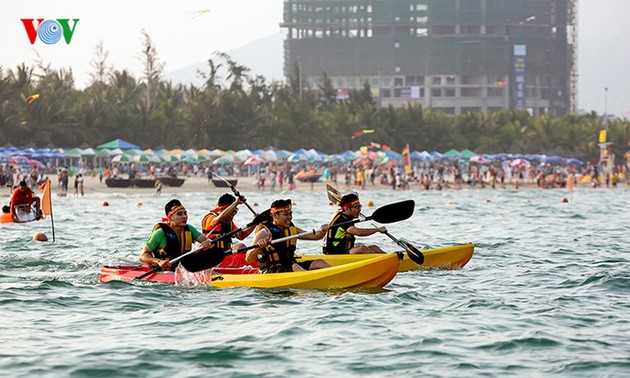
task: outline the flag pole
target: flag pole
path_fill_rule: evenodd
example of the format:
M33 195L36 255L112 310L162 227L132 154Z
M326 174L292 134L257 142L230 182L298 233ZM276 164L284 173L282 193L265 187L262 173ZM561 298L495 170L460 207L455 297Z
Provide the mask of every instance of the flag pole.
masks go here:
M51 202L51 212L50 216L51 220L51 224L52 232L53 242L55 242L55 233L54 218L52 210L52 200Z

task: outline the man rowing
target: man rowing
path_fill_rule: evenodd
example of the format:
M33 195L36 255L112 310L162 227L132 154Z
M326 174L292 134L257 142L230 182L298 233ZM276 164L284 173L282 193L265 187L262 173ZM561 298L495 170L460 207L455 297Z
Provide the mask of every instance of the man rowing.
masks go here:
M292 224L292 206L291 199L286 200L277 200L272 203L270 209L271 219L261 223L261 227L254 237L253 244L259 246L247 252L246 260L249 264L257 259L259 270L263 273L274 273L312 270L330 267L324 260L320 259L297 262L295 258L296 239L307 240L322 240L329 225L322 225L320 231L313 233L308 233ZM273 240L298 234L305 234L279 243L273 243Z
M169 261L180 256L185 253L191 251L193 240L201 243L202 250L182 259L182 264L187 271L195 272L211 268L223 261L224 255L223 251L210 250L213 246L212 241L192 226L187 224L188 214L186 210L179 200L174 199L165 204L166 222L159 223L155 226L142 251L139 258L141 262L154 267L159 266L164 270L175 270L177 264L171 265Z
M202 220L202 232L212 240L238 229L233 220L238 211L237 206L246 202L246 198L242 196L236 197L226 193L221 196L217 203L217 207L209 212ZM241 243L232 246L232 238L226 238L215 243L215 246L211 249L219 252L223 251L235 250L246 246ZM256 226L254 225L242 230L235 235L239 240L243 240L252 233Z
M383 226L371 228L359 228L348 222L359 218L362 206L356 193L350 193L342 197L339 203L339 208L330 223L323 248L323 254L362 254L385 253L381 248L375 245L366 246L362 245L355 246L356 236L369 236L378 232L384 233L388 230ZM341 223L346 223L345 225L337 226Z

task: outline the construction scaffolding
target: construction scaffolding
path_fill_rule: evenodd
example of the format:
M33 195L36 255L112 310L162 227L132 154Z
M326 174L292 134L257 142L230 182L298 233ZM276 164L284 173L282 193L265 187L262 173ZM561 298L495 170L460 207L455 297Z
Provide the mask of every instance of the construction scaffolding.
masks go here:
M351 88L362 88L367 81L370 85L375 99L383 105L402 106L411 100L453 114L475 111L489 112L511 108L524 108L537 115L546 111L558 116L577 109L577 0L285 0L283 28L287 30L285 45L285 76L290 77L298 66L305 87L316 88L323 72L331 79L339 98L344 98Z

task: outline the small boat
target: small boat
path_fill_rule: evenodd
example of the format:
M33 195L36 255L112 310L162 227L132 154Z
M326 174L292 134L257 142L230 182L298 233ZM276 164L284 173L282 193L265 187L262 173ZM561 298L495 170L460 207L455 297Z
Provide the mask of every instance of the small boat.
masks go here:
M238 182L238 179L228 179L229 185L224 181L220 179L212 178L212 181L215 187L219 187L223 188L224 187L229 187L230 185L235 188Z
M425 257L423 265L418 265L409 258L407 253L404 253L404 258L401 262L398 271L403 272L414 270L451 270L460 269L468 263L472 257L474 252L474 244L464 244L425 250L421 251ZM310 254L306 255L295 255L298 261L321 258L333 266L371 258L378 255L366 254L344 255L335 255ZM249 264L245 261L245 254L241 253L226 256L224 260L219 264L217 268L233 268L245 266ZM249 265L255 268L257 265L255 261Z
M156 179L141 179L133 178L135 179L131 179L131 186L141 188L153 188L155 187Z
M251 267L235 268L217 268L213 269L210 276L204 276L202 284L220 288L233 287L273 288L328 289L384 287L396 276L400 262L400 257L396 254L387 254L375 256L350 263L317 270L298 272L259 274L247 274L257 272L257 269ZM149 267L139 266L106 266L101 269L99 282L103 283L111 281L130 281L144 273L149 272ZM144 280L166 283L175 283L175 272L159 272L148 276Z
M310 183L311 182L315 182L319 181L319 180L322 175L322 174L317 172L311 171L313 172L307 172L301 171L294 176L295 179L301 182L306 182Z
M99 282L104 283L112 281L131 281L135 278L149 272L151 268L145 265L133 265L129 266L105 266L101 269L100 274ZM168 271L158 271L142 280L171 284L175 284L175 276L174 272ZM233 268L235 267L225 268L216 268L212 270L213 273L222 274L253 274L258 273L258 269L248 266L247 267Z
M127 179L115 178L107 178L104 183L108 186L106 187L123 188L130 187L132 183L131 180Z
M425 250L421 251L425 257L423 265L418 265L409 258L407 253L404 254L404 259L401 261L398 272L404 272L414 270L452 270L459 269L466 265L472 257L474 252L474 244L465 244ZM364 259L367 259L375 255L365 254L341 255L322 255L317 254L313 255L304 255L298 256L298 262L300 259L309 260L317 258L321 258L330 264L334 266Z
M185 181L185 179L173 177L166 176L162 176L157 179L164 185L174 187L178 187L182 186Z
M0 223L25 223L34 221L38 220L35 208L32 206L29 207L28 204L21 204L16 206L16 214L17 220L14 220L10 213L2 213L0 216Z

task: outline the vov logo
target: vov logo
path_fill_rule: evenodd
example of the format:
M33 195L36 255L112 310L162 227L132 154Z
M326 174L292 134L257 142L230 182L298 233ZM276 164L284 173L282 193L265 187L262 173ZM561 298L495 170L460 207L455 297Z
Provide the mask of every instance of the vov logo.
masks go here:
M31 44L35 43L37 36L44 44L54 44L58 42L63 35L66 44L70 44L79 19L72 19L73 23L73 27L70 27L70 19L21 19ZM37 21L37 26L34 25L34 21Z

